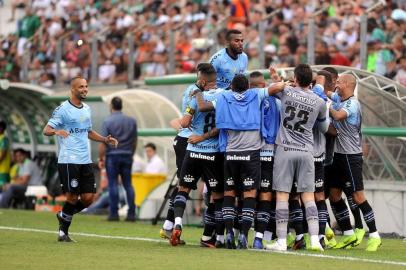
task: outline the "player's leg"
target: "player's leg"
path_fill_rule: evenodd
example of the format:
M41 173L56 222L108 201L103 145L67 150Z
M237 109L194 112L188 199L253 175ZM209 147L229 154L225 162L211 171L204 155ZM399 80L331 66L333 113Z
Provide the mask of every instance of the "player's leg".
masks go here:
M224 155L220 154L215 154L215 162L214 166L210 166L215 169L213 170L214 176L215 181L209 182L210 188L212 191L212 195L214 203L215 211L216 234L216 238L215 247L217 248L221 248L225 247L224 238L224 233L225 227L224 223L222 210L223 206L224 194Z
M327 247L328 242L325 236L325 233L328 214L327 205L325 201L324 182L324 166L322 161L316 161L314 165L315 167L315 195L314 193L317 208L318 212L319 224L319 240L323 248Z
M292 246L290 247L294 250L298 250L303 249L305 248L304 231L303 225L304 221L304 216L302 208L300 202L300 194L295 193L295 194L290 193L289 204L289 222L295 231L296 235L295 240ZM290 245L289 240L287 244L289 248Z
M204 200L206 205L206 207L204 215L204 227L203 234L200 241L200 245L203 247L215 248L215 240L216 220L215 205L213 197L211 193L207 188L206 184L204 184L203 195Z
M347 164L348 166L347 170L350 174L354 192L353 195L354 202L357 204L362 213L369 230L369 237L367 246L366 251L376 251L380 247L382 242L376 227L376 223L373 210L366 198L364 192L364 188L362 174L362 165L363 161L361 153L360 155L346 155Z

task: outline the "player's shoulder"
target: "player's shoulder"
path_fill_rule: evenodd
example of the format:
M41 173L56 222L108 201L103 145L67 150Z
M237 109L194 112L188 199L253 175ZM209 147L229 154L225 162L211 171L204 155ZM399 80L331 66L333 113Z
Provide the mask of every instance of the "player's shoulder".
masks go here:
M67 109L70 104L68 100L67 100L63 102L59 105L59 106L55 108L53 114L60 113L61 113Z
M218 51L214 54L213 55L211 58L210 62L211 60L211 62L219 59L223 57L226 51L226 49L224 48Z
M241 56L242 59L247 60L248 60L248 55L244 52L242 52L240 56Z
M83 108L87 110L91 109L89 108L91 107L87 104L82 102Z

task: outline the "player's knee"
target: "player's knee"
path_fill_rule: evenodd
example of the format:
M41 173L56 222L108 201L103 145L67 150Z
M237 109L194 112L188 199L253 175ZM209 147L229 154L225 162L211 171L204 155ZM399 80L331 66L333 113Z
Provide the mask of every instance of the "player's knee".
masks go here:
M255 198L256 196L256 189L252 189L248 191L244 191L244 198Z
M74 194L68 194L66 198L66 201L70 203L71 204L76 204L78 201L79 200L78 195Z
M190 188L185 187L181 186L180 186L178 190L180 191L178 192L184 192L189 193L190 192Z
M86 207L92 204L93 202L94 195L92 194L86 194L85 196L81 196L81 200L82 204Z
M325 200L325 197L324 192L319 192L314 194L315 200L316 202L320 201Z
M341 198L342 196L342 192L340 190L336 189L330 189L330 192L329 197L330 201L334 202L338 202Z
M363 203L366 199L363 191L356 191L358 192L354 192L352 196L353 197L353 201L358 205Z
M272 192L261 192L259 195L260 202L261 201L271 201L272 197Z

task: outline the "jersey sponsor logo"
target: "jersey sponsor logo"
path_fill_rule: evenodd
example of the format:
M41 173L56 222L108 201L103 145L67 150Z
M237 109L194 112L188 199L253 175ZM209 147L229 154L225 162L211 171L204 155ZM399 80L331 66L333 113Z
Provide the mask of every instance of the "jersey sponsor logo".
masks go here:
M250 155L244 156L240 156L233 154L235 155L228 155L226 156L226 160L235 161L250 161Z
M232 186L234 185L234 181L233 178L228 178L226 181L227 185Z
M317 101L316 99L312 99L307 97L304 97L294 92L288 91L287 94L287 96L291 97L300 101L301 102L311 105L315 105Z
M78 187L78 183L77 179L73 178L75 179L71 179L70 183L71 187L75 188Z
M217 144L210 145L206 145L192 144L193 147L198 149L207 150L217 150L218 148L218 144L216 143Z
M183 177L183 181L188 183L192 183L194 181L194 177L191 175L186 175Z
M305 144L300 144L298 143L285 140L284 140L281 142L285 145L293 146L301 148L305 148ZM289 151L298 150L296 149L285 147L284 149L285 151Z
M202 153L197 153L191 152L190 155L191 158L194 158L206 160L213 161L215 160L215 156L211 156L200 154Z
M264 157L260 157L260 161L270 162L274 159L273 158L272 156L266 157L262 156Z
M72 134L73 133L82 133L86 132L86 133L90 131L90 128L71 128L69 132Z
M254 185L255 181L251 178L245 178L243 181L244 186L248 186L247 187Z
M217 186L218 185L218 181L215 179L209 179L208 182L210 187L213 188Z

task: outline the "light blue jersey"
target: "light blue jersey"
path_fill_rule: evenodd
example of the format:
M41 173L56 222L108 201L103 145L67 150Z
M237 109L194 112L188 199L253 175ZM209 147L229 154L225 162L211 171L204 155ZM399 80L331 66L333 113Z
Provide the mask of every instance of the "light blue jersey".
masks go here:
M190 94L193 90L198 89L198 86L195 84L190 84L186 89L183 94L182 101L182 107L181 109L183 114L185 112L189 104L189 103L192 99L190 95ZM191 135L192 135L192 131L188 128L183 128L178 132L178 136L182 137L187 138Z
M51 118L47 124L57 130L66 130L70 135L66 138L57 135L58 144L59 148L58 163L63 164L69 163L74 164L87 164L92 163L90 156L90 148L88 136L88 132L92 130L91 117L91 111L89 106L83 103L83 106L79 108L75 106L68 101L63 102L59 107L57 107L54 111Z
M202 135L207 132L211 131L215 126L215 111L205 112L199 112L197 104L196 98L193 98L189 104L188 108L186 110L187 113L193 113L193 117L191 127L193 132L192 133L196 135ZM187 149L194 152L207 153L212 153L219 152L219 145L218 136L216 136L205 140L196 144L188 144ZM203 92L203 97L205 101L212 101L216 99L220 93L224 91L223 89L214 89L207 91Z
M248 57L244 52L238 55L237 60L230 57L225 48L216 53L211 57L210 62L216 70L217 74L217 87L221 88L226 89L230 86L232 80L236 74L243 74L247 71L248 63Z
M274 144L269 144L265 143L260 150L260 157L273 157L274 155ZM270 97L266 97L262 102L263 102L264 108L264 114L269 113L270 107L270 103L269 101ZM275 101L277 108L278 112L280 113L281 104L280 100L276 99ZM266 96L266 92L262 91L263 92L262 96ZM266 91L268 90L266 89L265 89Z

